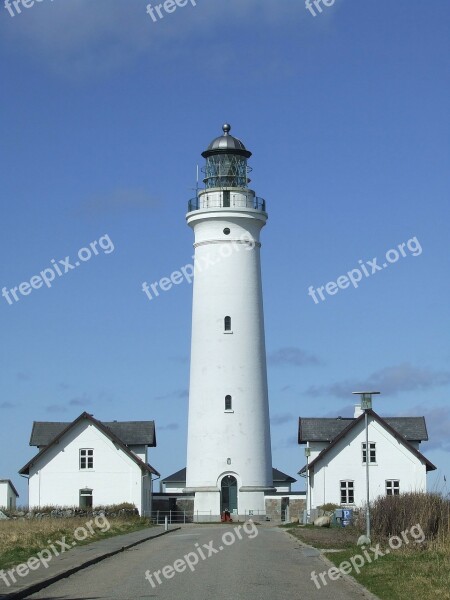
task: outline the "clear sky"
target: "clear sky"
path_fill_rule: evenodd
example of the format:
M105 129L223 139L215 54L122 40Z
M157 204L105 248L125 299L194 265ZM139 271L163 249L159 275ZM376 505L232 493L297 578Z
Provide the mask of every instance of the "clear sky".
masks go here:
M143 0L44 0L11 15L0 0L0 106L1 288L13 289L55 264L62 270L48 286L22 286L25 295L0 296L1 368L0 423L0 478L12 478L26 503L26 482L16 473L36 452L28 443L33 420L70 421L86 410L101 420L156 420L158 447L150 453L150 462L165 476L185 466L192 286L185 281L150 302L141 289L143 282L153 283L191 262L193 238L185 220L188 199L194 195L197 164L203 165L202 152L227 120L252 153L252 188L267 201L269 220L263 234L262 260L274 466L294 476L304 463L303 449L296 444L298 416L352 416L353 390L368 386L382 392L374 407L382 416L426 415L430 439L421 449L438 468L429 479L430 487L448 492L450 472L450 363L449 108L450 5L448 0L337 0L314 17L301 0L197 0L153 20ZM314 299L308 293L358 268L363 275L358 287L330 286ZM96 241L96 254L72 270L78 251Z

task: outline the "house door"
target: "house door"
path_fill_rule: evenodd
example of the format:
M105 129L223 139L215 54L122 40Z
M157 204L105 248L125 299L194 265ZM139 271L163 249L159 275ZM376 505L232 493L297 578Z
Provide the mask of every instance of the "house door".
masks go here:
M236 478L230 475L226 475L222 480L221 485L221 512L222 514L227 508L232 514L234 510L237 512L238 505L237 500L237 482Z

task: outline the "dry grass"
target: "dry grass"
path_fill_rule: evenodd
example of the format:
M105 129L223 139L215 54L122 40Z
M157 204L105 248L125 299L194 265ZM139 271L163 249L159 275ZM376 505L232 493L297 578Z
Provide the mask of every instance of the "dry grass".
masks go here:
M388 538L393 535L398 535L403 531L409 529L416 524L420 524L428 542L442 541L446 545L446 541L450 536L450 501L439 494L427 493L409 493L396 496L387 496L378 498L371 506L371 528L374 536L382 538ZM363 530L365 517L364 511L359 512L357 525Z
M0 568L6 568L25 561L34 554L48 547L51 543L64 537L67 543L76 542L78 546L101 539L132 532L152 525L149 519L134 517L107 517L110 528L106 531L105 518L99 517L97 523L94 517L55 518L0 521ZM75 540L74 535L75 530L80 527L84 527L90 520L95 533L89 534L85 541Z
M397 536L419 523L427 540L422 544L409 543L370 564L366 563L359 574L351 573L358 581L383 600L450 600L450 501L437 494L414 494L379 498L371 508L373 545L380 542L380 547L386 549L390 536ZM333 547L342 551L326 555L337 566L362 552L355 544L358 535L365 530L364 514L362 510L357 517L356 527L352 530L344 531L338 527L325 530L320 528L300 527L289 531L304 542L319 548L328 548ZM352 546L351 541L352 535L354 541Z

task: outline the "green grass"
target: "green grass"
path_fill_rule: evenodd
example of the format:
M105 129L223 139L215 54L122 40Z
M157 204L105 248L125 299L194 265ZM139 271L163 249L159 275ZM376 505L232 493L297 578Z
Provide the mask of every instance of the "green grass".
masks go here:
M450 544L446 539L439 543L431 542L421 547L412 543L397 550L390 550L390 553L373 561L374 552L368 552L373 562L364 564L359 574L354 570L349 574L382 600L450 600ZM351 531L346 528L332 528L325 530L321 528L307 528L299 527L295 529L290 528L290 533L305 543L321 549L333 548L341 551L326 553L327 558L338 567L342 562L347 561L359 554L362 555L362 549L355 544L359 530ZM379 542L382 553L388 546L388 539L375 539L372 548ZM324 563L323 571L329 570Z
M418 549L410 550L405 550L392 551L388 556L379 557L375 562L363 566L359 574L354 571L350 573L355 579L382 600L413 600L450 599L450 555L443 551L422 550ZM346 549L341 552L327 554L328 559L337 566L354 556L361 553L361 549L356 546L352 549Z

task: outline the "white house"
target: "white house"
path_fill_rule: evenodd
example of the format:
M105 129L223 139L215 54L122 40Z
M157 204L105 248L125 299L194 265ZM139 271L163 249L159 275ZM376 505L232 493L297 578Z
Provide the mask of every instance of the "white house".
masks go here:
M29 508L39 508L45 506L74 506L85 507L116 504L127 502L135 504L141 515L147 515L151 513L152 475L160 475L147 461L147 448L156 446L155 426L153 421L115 422L100 422L84 411L73 423L34 422L29 445L38 447L39 453L20 470L21 475L28 477L29 485Z
M12 483L9 479L0 479L0 509L4 508L7 509L14 510L16 507L16 500L19 496L18 492Z
M298 444L306 444L307 464L299 473L307 477L307 509L312 510L326 503L331 503L347 507L361 507L366 501L366 447L365 418L360 406L356 406L354 418L299 418ZM428 440L425 417L398 417L382 418L372 410L368 410L369 450L369 487L371 500L383 495L397 495L404 492L415 491L426 492L426 477L427 472L436 468L419 450L420 442Z

